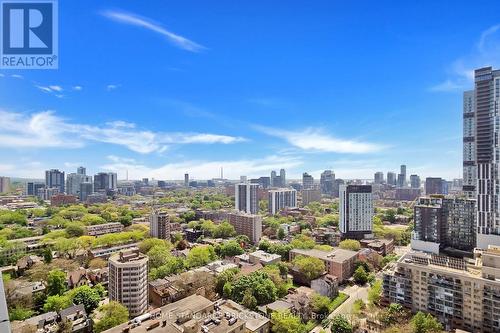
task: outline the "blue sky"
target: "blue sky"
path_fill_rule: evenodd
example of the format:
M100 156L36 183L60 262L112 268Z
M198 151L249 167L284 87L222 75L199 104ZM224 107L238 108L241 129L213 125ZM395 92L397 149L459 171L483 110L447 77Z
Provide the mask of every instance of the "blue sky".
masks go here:
M41 178L46 168L60 168L72 173L80 163L91 173L104 170L117 171L121 179L127 169L131 178L181 179L186 170L196 179L216 178L222 165L227 177L267 175L272 169L286 168L291 179L306 171L318 177L321 170L331 168L342 178L371 178L375 171L397 171L401 163L407 164L409 173L454 178L461 176L462 92L472 87L471 73L474 68L486 65L500 66L500 2L483 0L480 6L474 1L188 1L72 1L59 1L59 39L60 57L58 70L0 70L0 175Z

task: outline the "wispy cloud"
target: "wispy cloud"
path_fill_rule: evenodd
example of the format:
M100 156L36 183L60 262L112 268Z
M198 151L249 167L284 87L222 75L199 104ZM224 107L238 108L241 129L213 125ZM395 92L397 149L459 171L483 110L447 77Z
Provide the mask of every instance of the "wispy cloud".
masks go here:
M500 59L498 56L500 53L500 23L488 28L481 33L479 38L471 53L455 60L450 64L446 70L448 78L442 82L429 87L429 90L435 92L453 92L472 88L474 76L474 69L486 66L500 66Z
M159 132L137 129L135 124L119 121L107 123L101 126L73 123L56 115L53 111L47 111L29 114L24 114L0 110L0 147L15 148L35 148L46 147L77 148L85 146L89 142L101 142L123 146L132 151L143 154L166 151L170 145L195 144L231 144L245 141L243 137L205 133Z
M5 77L5 75L1 73L0 72L0 77Z
M254 126L255 129L268 135L280 138L286 140L290 145L304 150L320 152L347 153L352 153L356 154L377 152L387 148L383 145L355 140L349 139L343 139L332 136L318 129L308 128L298 131L290 131L260 126Z
M74 91L82 91L83 89L83 87L79 85L75 85L77 86L73 86L72 89Z
M114 84L108 84L106 87L107 91L112 91L117 89L121 86L120 85Z
M180 35L174 33L166 29L160 24L148 18L131 13L120 11L108 10L101 13L104 16L114 21L147 29L163 36L172 44L182 49L193 52L198 52L206 48L205 47Z
M24 76L17 74L13 74L9 76L13 77L11 78L24 79Z
M108 158L110 163L100 166L101 169L117 172L119 177L124 177L127 170L130 178L137 179L145 177L160 179L165 179L166 174L169 179L182 179L185 172L189 172L190 176L196 179L208 179L218 177L220 173L220 168L223 167L225 177L231 179L238 179L240 175L246 175L250 177L254 177L269 173L272 170L283 168L290 169L302 165L302 160L297 157L284 156L274 155L261 158L252 159L222 160L209 161L205 160L192 160L174 163L170 163L157 167L151 167L145 164L129 158L122 158L111 154Z

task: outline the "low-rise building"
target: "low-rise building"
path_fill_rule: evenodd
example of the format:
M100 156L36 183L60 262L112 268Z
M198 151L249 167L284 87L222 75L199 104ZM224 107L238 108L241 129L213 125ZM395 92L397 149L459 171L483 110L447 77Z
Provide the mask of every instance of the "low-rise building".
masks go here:
M316 279L311 280L311 288L320 295L328 297L332 299L338 295L338 278L332 275L326 274Z
M257 250L257 251L250 253L249 254L249 262L253 264L257 264L258 263L262 264L263 266L275 264L281 262L281 256L277 254L271 254L266 252L262 250Z
M73 195L59 193L54 195L50 198L51 207L52 206L60 206L73 204L77 202L77 197Z
M290 251L290 262L296 257L299 256L316 257L324 262L327 273L338 278L340 284L351 277L354 271L355 262L358 256L358 252L341 249L336 249L332 251L325 251L314 249L307 250L303 249L294 249Z
M115 233L122 232L124 228L124 227L121 223L117 222L112 222L114 223L107 223L94 225L90 225L85 227L85 231L86 235L93 236L98 236L111 233Z
M213 302L202 296L196 294L184 298L175 302L164 306L130 322L117 326L106 331L103 333L120 333L124 332L133 333L239 333L268 333L270 330L270 321L266 316L250 311L231 301L224 300Z

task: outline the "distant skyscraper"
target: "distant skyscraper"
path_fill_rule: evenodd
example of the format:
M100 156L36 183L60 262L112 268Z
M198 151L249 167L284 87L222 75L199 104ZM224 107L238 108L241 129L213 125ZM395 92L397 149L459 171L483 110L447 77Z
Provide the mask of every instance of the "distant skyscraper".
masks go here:
M286 173L285 169L280 169L280 173L281 187L286 187Z
M306 171L305 173L303 173L302 181L303 189L310 189L314 188L314 180L313 176L309 175Z
M259 211L259 202L257 194L258 189L259 185L257 184L246 183L244 184L235 184L235 210L242 211L251 214L257 214Z
M302 202L302 206L306 206L313 202L320 202L321 200L321 193L320 189L316 188L311 188L313 189L302 189L301 192Z
M86 168L81 166L77 168L77 174L82 175L86 175Z
M382 184L384 181L384 176L383 172L379 172L381 171L374 173L374 183L377 184Z
M40 182L27 182L25 192L27 196L37 196L39 190L44 188L45 186L45 184Z
M189 175L190 174L186 173L184 175L184 187L187 187L185 188L189 187Z
M77 171L77 173L71 173L67 175L66 180L66 193L72 195L79 196L80 190L80 184L83 182L92 182L92 178L89 176L87 176L83 173L80 173L82 168L84 173L85 172L85 168L81 167L79 167Z
M297 191L293 189L280 189L278 190L270 190L268 193L269 210L269 214L273 215L277 213L281 210L285 208L297 208Z
M427 177L425 183L425 191L427 195L438 194L447 194L447 186L446 181L441 178L435 177Z
M246 183L247 181L247 176L240 176L240 183Z
M474 90L464 92L463 97L463 188L462 188L465 195L469 198L476 198L476 182L477 178L476 157L476 152L475 133L476 129L475 122L475 103Z
M274 171L271 171L271 175L270 177L271 183L271 187L275 187L280 186L280 184L276 184L276 179L277 175L276 171L272 170Z
M87 199L89 195L93 194L93 186L92 182L82 182L81 184L80 182L79 197L79 198L81 202L85 202Z
M373 222L372 220L374 212L373 206L372 185L341 185L340 188L339 217L340 230L342 238L361 239L368 235L372 234L373 226Z
M10 178L8 177L0 177L0 193L5 193L9 191L10 189Z
M321 193L326 195L333 196L334 192L335 175L332 170L325 170L322 174L321 172L320 181L320 185Z
M47 188L58 188L59 192L60 193L64 193L65 189L65 173L60 171L56 169L50 169L52 170L47 170L45 173L45 184Z
M421 181L419 176L417 175L410 175L410 184L411 188L418 189L421 187Z
M388 172L387 175L387 184L395 186L397 184L397 180L396 175L394 172Z
M117 189L117 174L115 173L110 173L100 172L94 176L94 190L95 192L112 190Z

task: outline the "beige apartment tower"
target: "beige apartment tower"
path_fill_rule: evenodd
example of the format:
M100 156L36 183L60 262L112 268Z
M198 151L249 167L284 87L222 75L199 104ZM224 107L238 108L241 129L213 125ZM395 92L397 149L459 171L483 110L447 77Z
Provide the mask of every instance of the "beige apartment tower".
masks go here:
M139 316L147 311L148 303L148 257L135 250L125 251L112 255L109 259L109 284L108 289L110 301L117 301L127 308L131 317Z

